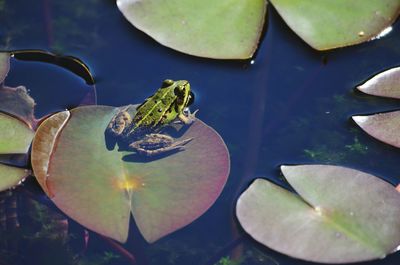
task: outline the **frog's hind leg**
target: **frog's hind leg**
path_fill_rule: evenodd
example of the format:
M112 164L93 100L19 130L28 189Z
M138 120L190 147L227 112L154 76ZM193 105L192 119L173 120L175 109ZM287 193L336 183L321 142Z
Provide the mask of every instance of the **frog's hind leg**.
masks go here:
M133 144L128 145L137 152L144 155L149 156L153 156L172 151L179 151L184 149L184 145L190 142L194 138L189 138L179 141L175 141L175 139L170 136L162 134L150 134L145 136L142 140L131 143Z

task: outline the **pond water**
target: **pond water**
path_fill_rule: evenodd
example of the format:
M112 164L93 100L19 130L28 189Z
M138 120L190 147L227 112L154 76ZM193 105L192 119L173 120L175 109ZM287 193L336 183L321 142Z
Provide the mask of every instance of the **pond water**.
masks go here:
M90 0L86 1L38 0L33 1L0 0L0 44L2 50L41 49L77 57L88 65L95 79L98 104L117 106L141 102L148 96L167 78L189 80L197 99L192 109L199 109L198 117L219 132L227 144L231 157L231 174L221 196L207 212L193 223L153 244L147 244L133 228L124 247L133 253L140 264L211 265L228 256L241 259L242 264L274 264L289 265L310 263L293 259L258 244L241 230L234 213L235 202L239 194L257 177L264 177L284 185L278 167L283 164L324 163L347 166L374 174L394 184L399 182L398 165L400 150L372 139L350 120L351 115L373 113L399 109L400 101L367 96L355 91L354 87L378 72L400 64L400 23L395 24L391 33L381 39L355 46L327 52L317 52L301 41L285 24L273 8L269 7L268 28L253 59L242 61L221 61L198 58L182 54L162 46L129 24L118 10L114 1ZM25 85L37 103L36 117L81 104L87 92L92 89L78 76L58 66L36 62L20 61L13 59L11 72L5 83L10 86ZM90 233L89 245L84 254L80 252L81 242L75 238L66 245L51 245L26 237L17 252L20 257L8 256L6 249L0 250L0 264L77 264L69 261L72 255L83 255L78 264L131 264L123 257L115 257L118 253L94 233ZM397 252L382 260L365 263L370 265L399 264L400 256ZM45 197L40 200L53 211L57 211ZM22 189L17 189L14 196L25 197ZM26 222L26 235L35 230ZM73 223L73 231L82 232L82 227ZM34 180L24 185L35 185Z

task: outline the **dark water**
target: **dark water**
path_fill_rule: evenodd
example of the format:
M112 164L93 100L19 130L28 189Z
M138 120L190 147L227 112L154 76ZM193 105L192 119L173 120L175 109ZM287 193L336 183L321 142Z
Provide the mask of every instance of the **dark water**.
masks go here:
M240 256L243 264L312 264L293 259L261 246L244 234L237 224L234 209L236 199L254 178L262 176L281 183L278 166L282 164L327 163L352 167L377 175L395 184L399 183L398 162L400 158L400 150L376 141L361 131L349 118L353 115L399 109L400 101L376 98L355 92L354 87L372 75L391 67L400 65L400 23L396 24L388 36L365 44L327 52L314 51L291 31L271 7L267 20L269 25L252 65L251 61L220 61L191 57L163 47L133 27L124 19L113 1L90 0L86 1L38 0L29 1L15 0L3 0L4 6L0 16L0 43L3 50L42 49L79 58L88 65L95 78L98 104L117 106L140 102L149 95L167 78L189 80L196 94L195 109L200 108L198 117L217 130L227 143L231 156L232 168L228 182L221 196L209 211L193 223L151 245L146 244L133 228L126 248L135 254L140 264L212 265L224 256ZM7 85L26 85L37 102L36 115L40 116L80 104L86 92L91 89L82 79L60 67L49 64L14 61ZM80 240L71 240L70 245L53 245L51 249L42 241L43 247L29 248L25 257L33 258L30 264L68 264L71 253L78 253ZM80 264L129 264L127 259L114 257L110 253L119 254L92 233L91 242ZM382 260L361 264L399 264L400 254L396 253ZM77 224L74 231L79 234L83 229ZM51 205L44 197L44 203Z

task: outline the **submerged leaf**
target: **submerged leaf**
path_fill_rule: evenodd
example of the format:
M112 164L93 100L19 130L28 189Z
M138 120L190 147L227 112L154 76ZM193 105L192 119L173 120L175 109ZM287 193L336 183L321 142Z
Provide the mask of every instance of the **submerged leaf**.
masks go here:
M226 147L218 134L199 120L190 126L178 139L195 138L185 146L185 150L160 159L144 162L142 158L129 152L108 149L105 140L105 128L118 109L104 106L88 106L73 109L67 123L62 116L53 116L46 120L38 129L37 136L45 141L35 139L32 149L33 156L42 153L41 157L31 159L34 172L57 206L72 218L89 228L97 232L123 242L127 239L130 212L132 212L139 229L147 241L152 242L190 223L204 213L214 202L219 195L226 181L229 170L229 159ZM54 147L46 148L46 141Z
M392 24L396 19L400 13L400 0L371 0L367 1L363 0L337 0L333 1L309 0L271 0L271 2L292 30L296 32L304 41L317 50L325 50L361 43L372 39L377 36Z
M400 243L400 195L392 185L374 176L352 169L337 166L317 165L304 165L300 166L281 166L282 171L288 182L296 191L298 195L288 191L264 179L256 179L240 197L237 203L237 216L245 231L262 244L278 251L294 257L315 262L332 263L346 263L363 261L380 258L395 250Z
M0 111L8 113L21 119L26 123L32 128L34 128L36 124L36 121L34 117L34 109L35 103L33 99L29 95L25 87L24 86L12 87L8 87L2 86L4 87L0 87Z
M27 125L27 124L18 119L6 114L0 112L0 154L23 154L27 153L31 143L34 133Z
M10 63L10 54L6 52L0 52L0 84L2 84L4 82L5 78L7 75L9 71Z
M3 191L12 187L18 184L23 178L27 177L30 173L30 171L26 169L14 167L2 164L0 164L0 191Z
M204 57L223 59L243 59L250 58L257 47L262 30L266 11L266 0L221 0L217 1L211 0L171 0L167 1L153 0L117 0L118 7L124 15L133 25L147 34L163 45L188 54Z
M400 99L400 67L396 67L385 71L376 75L367 81L363 84L357 87L360 91L368 94L378 96Z
M394 146L400 148L400 111L392 111L394 112L383 113L366 116L353 116L352 119L366 132L373 137L381 141Z
M21 50L13 51L13 57L19 60L34 61L48 63L60 66L70 71L84 79L88 85L94 85L94 78L87 65L82 61L80 59L73 56L58 55L48 51L40 50L29 50Z

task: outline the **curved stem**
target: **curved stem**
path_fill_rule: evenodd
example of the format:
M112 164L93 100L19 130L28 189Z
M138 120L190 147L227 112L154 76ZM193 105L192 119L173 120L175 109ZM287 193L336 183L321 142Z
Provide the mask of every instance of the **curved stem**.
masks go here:
M132 253L131 253L121 245L113 240L104 236L100 235L101 238L110 245L113 249L119 253L127 259L131 265L136 265L136 259Z

